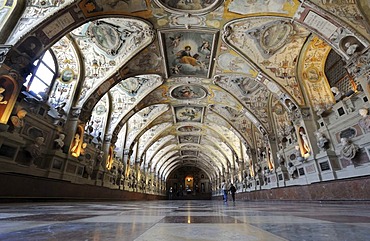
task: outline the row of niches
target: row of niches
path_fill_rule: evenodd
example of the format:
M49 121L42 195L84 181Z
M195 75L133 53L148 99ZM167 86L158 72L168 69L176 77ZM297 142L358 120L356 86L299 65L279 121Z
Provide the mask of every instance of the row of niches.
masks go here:
M93 147L89 145L78 159L76 163L73 158L68 157L59 153L45 150L46 143L40 137L36 137L33 144L32 137L42 134L48 139L50 132L40 127L35 118L31 118L32 113L30 113L20 133L16 134L0 147L0 155L4 161L4 156L11 158L13 149L16 155L15 162L23 166L37 167L38 169L47 170L55 172L64 171L72 175L76 175L87 182L95 179L102 181L105 177L103 173L104 167L100 165L103 159L103 152L97 153ZM334 173L341 172L343 173L351 168L366 168L369 161L368 155L368 149L362 148L356 149L352 144L360 146L365 133L353 137L349 146L355 148L356 152L353 159L349 160L339 155L339 162L327 158L329 152L328 148L319 152L325 156L322 159L298 161L292 158L293 154L289 155L290 163L285 167L285 162L280 162L281 165L274 172L256 165L255 169L256 173L254 177L247 176L239 181L232 180L237 183L238 190L250 191L254 188L257 189L271 188L281 181L285 185L306 184L306 177L309 176L316 182L331 175L334 180L335 176ZM111 185L120 186L134 190L152 190L155 185L148 185L147 181L141 178L137 178L131 171L127 178L124 174L125 170L118 159L108 174ZM348 127L338 133L341 138L350 138L349 134L353 135L354 131L350 131ZM345 147L345 143L341 143L336 151L342 152ZM23 160L29 160L30 157L33 163L27 163ZM351 152L347 150L342 153L346 155ZM356 144L351 142L356 139ZM295 162L294 166L289 165ZM346 177L351 177L348 173ZM360 123L362 119L357 121Z
M312 173L316 173L319 182L323 172L332 173L333 179L339 176L348 177L344 173L352 167L356 170L363 170L368 166L369 160L368 136L370 119L368 115L368 100L366 92L359 92L351 96L340 100L332 107L332 111L325 117L318 119L319 127L316 139L311 130L298 128L296 133L289 134L292 141L287 143L279 149L280 156L272 152L270 161L281 165L269 165L265 160L267 154L259 154L257 158L258 162L254 164L254 180L264 180L264 186L269 186L275 180L272 176L278 176L279 170L285 170L289 174L290 169L292 183ZM26 97L22 102L16 105L8 123L9 127L8 131L2 134L5 140L0 149L0 155L7 160L25 167L34 167L44 170L52 170L56 172L66 172L80 177L84 180L91 180L103 176L93 172L103 172L108 169L111 176L119 176L121 180L130 180L130 186L135 188L142 179L122 165L122 160L116 157L111 149L105 154L102 149L102 138L95 140L86 133L83 127L78 127L77 133L66 133L66 135L58 135L59 131L64 126L54 126L55 120L47 115L49 106L45 103L32 103ZM66 136L73 139L70 146L63 143ZM185 125L180 129L195 131L194 127ZM301 153L301 148L295 149L300 143L305 147L306 153ZM243 182L243 178L234 178L233 182ZM245 169L239 169L240 177L250 166ZM117 183L117 179L112 178L112 183ZM317 157L321 155L328 157L328 159ZM303 136L307 135L307 143ZM72 153L76 153L75 157Z

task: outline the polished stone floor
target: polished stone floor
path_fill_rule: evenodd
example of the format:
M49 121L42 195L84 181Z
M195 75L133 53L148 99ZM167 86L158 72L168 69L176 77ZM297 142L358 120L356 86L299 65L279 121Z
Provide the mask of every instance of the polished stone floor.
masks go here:
M316 203L304 202L253 202L243 201L225 204L221 201L177 201L103 202L34 203L6 204L0 204L0 241L38 241L47 240L86 241L135 240L139 241L168 240L214 241L263 240L270 241L281 240L304 241L319 241L323 240L332 241L341 240L345 241L370 240L370 205L362 203Z

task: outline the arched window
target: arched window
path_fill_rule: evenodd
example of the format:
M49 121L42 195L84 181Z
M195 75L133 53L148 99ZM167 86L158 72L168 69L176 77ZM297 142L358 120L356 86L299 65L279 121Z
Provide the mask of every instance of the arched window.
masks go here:
M330 87L336 87L343 93L347 95L349 95L355 91L357 90L357 85L359 84L355 82L351 77L347 71L345 67L345 63L339 55L333 50L331 50L327 58L327 60L325 66L325 74L328 80Z
M33 73L32 73L27 77L27 81L23 84L27 89L27 91L36 96L41 97L40 93L47 93L56 75L56 64L51 52L51 51L47 50L40 58L33 63L34 67Z

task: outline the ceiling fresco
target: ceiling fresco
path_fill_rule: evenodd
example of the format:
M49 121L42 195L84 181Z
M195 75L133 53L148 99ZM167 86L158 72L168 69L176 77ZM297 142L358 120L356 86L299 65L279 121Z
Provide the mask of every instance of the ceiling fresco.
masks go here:
M217 177L245 166L251 168L256 163L262 167L273 168L274 162L270 156L271 150L282 148L288 139L297 140L293 126L297 116L301 118L304 109L313 108L311 114L320 115L335 102L325 71L328 55L333 49L346 63L370 47L369 1L333 1L263 0L123 0L78 0L62 1L27 1L25 10L6 43L22 45L35 43L37 53L50 47L57 60L58 69L57 78L49 103L55 108L66 102L61 108L67 114L74 108L80 108L79 120L96 144L109 143L114 149L114 155L130 170L139 169L143 172L148 170L167 177L171 171L182 166L191 165L201 167L211 177ZM0 19L6 18L6 7L1 7ZM250 153L263 153L252 160ZM32 36L33 42L24 37L26 33Z
M179 29L175 30L164 30L159 33L160 38L163 42L161 45L163 54L165 58L167 76L171 77L182 76L210 77L210 73L213 61L213 53L214 45L217 44L217 32L201 30L196 31L194 30L184 30Z

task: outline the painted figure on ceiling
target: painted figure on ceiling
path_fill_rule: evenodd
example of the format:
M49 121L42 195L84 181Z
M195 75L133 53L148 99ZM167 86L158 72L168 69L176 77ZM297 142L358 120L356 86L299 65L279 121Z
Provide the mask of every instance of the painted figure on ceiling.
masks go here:
M189 64L193 66L197 66L201 63L198 62L199 56L199 54L196 54L192 55L191 51L191 47L186 45L184 50L180 50L176 55L179 60L179 62L185 64Z

